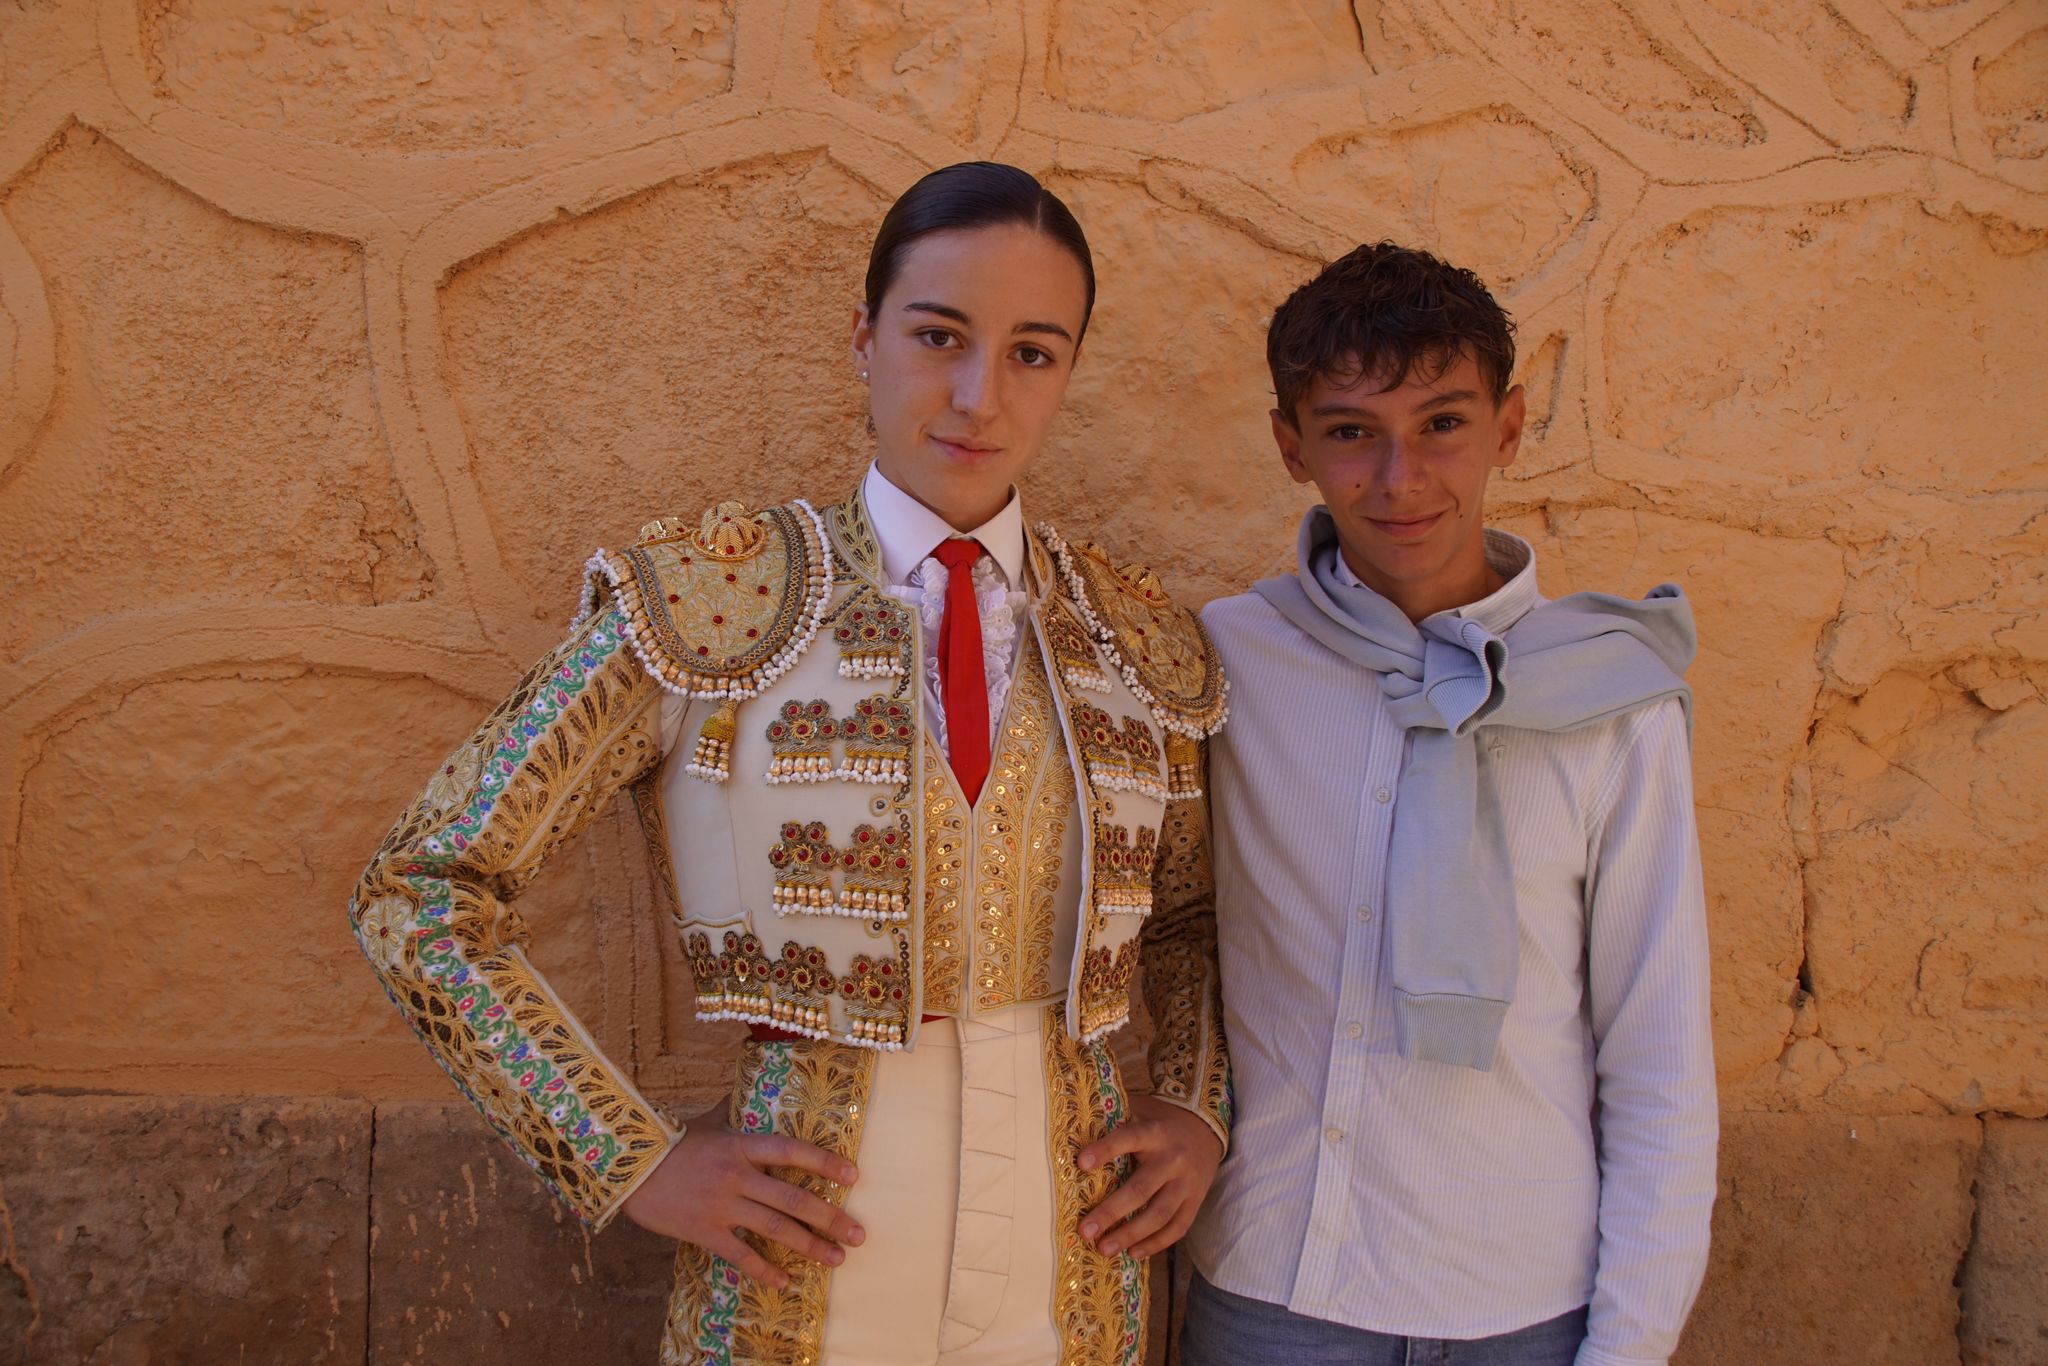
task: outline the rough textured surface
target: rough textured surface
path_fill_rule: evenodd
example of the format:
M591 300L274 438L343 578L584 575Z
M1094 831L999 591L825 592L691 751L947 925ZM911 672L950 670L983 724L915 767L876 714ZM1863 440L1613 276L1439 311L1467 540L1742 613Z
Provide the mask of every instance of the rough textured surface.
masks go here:
M730 86L733 50L731 5L714 0L669 4L564 0L508 7L479 3L391 5L364 0L319 0L315 4L247 3L242 0L161 0L141 4L143 54L158 94L181 105L244 127L378 149L435 150L517 146L618 121L661 117Z
M132 1366L169 1361L339 1363L364 1361L371 1107L356 1101L221 1101L45 1095L0 1099L0 1177L16 1251L0 1258L0 1359L32 1366Z
M1385 237L1432 242L1441 254L1480 273L1495 289L1514 285L1571 236L1594 206L1592 172L1574 166L1558 145L1528 121L1499 110L1486 110L1450 121L1385 134L1369 131L1321 140L1296 163L1296 182L1304 192L1327 205L1358 241Z
M1643 7L1616 0L1559 0L1532 6L1509 0L1476 0L1458 8L1462 22L1475 32L1483 32L1491 50L1505 55L1511 49L1569 88L1648 131L1682 142L1737 147L1760 140L1763 134L1746 100L1684 51L1686 34L1656 31Z
M154 173L92 130L73 127L0 193L0 207L35 264L54 319L61 376L47 421L11 476L0 511L6 609L0 620L0 652L10 656L111 614L216 596L364 604L415 599L428 592L433 574L403 494L394 481L372 390L359 248L334 237L285 233L229 216ZM148 547L141 561L113 551L116 527Z
M1078 109L1156 120L1186 118L1250 97L1353 80L1364 73L1358 30L1348 4L1322 0L1280 6L1211 4L1188 0L1053 0L1046 88L1052 96Z
M1981 464L1971 443L1955 440L1952 411L1925 396L1976 384L1998 393L2038 361L2038 343L2025 313L2000 307L1999 301L2038 295L2048 267L2048 233L2013 234L2009 226L1964 213L1937 216L1910 202L1893 200L1710 210L1684 218L1638 250L1624 268L1607 323L1608 430L1626 446L1680 451L1717 469L1772 481L1796 479L1800 496L1843 480L1901 488L1987 492L2039 488L2048 476L2048 452L2021 449L2010 461ZM1619 461L1609 472L1626 479L1634 471Z
M910 5L882 0L829 0L819 6L818 59L826 79L835 91L882 113L908 117L956 140L972 144L984 128L984 104L999 92L976 58L996 48L1002 20L994 4Z
M479 1141L482 1122L466 1104L384 1104L377 1111L376 1182L371 1206L370 1361L440 1362L450 1366L503 1362L640 1361L649 1359L664 1320L674 1245L623 1220L593 1236L506 1149Z
M2048 770L2048 707L2025 680L1991 677L1976 694L1949 680L1895 673L1821 716L1813 746L1816 857L1807 869L1810 970L1820 1037L1835 1049L1845 1070L1840 1087L1924 1095L1950 1111L1992 1109L2038 1116L2048 1112L2048 1041L2037 1015L2048 994L2048 926L2029 903L2048 864L2048 831L2028 805ZM1911 878L1887 876L1897 860L1915 870Z
M823 153L732 166L702 181L675 181L583 217L539 230L458 271L442 298L449 383L463 414L476 479L505 557L548 623L566 619L587 554L656 515L691 514L723 495L770 501L801 487L830 498L859 475L861 425L849 356L851 308L859 296L868 240L886 202ZM729 358L750 354L746 379L737 383Z
M1976 103L1998 156L2019 159L2038 159L2048 154L2048 28L2036 29L1981 66Z
M1714 1220L1714 1251L1706 1282L1675 1363L1686 1366L1741 1362L1746 1366L1801 1366L1815 1362L1913 1363L1922 1366L1958 1363L1956 1271L1971 1232L1971 1184L1980 1142L1979 1123L1959 1118L1736 1114L1724 1115L1720 1192Z
M2048 1360L2048 1122L1988 1120L1976 1184L1977 1213L1976 1238L1963 1265L1961 1284L1964 1304L1963 1359L1965 1366L1991 1366Z
M1303 497L1270 455L1261 333L1272 307L1321 260L1379 235L1424 243L1481 270L1517 317L1532 427L1492 515L1537 541L1547 592L1684 583L1702 622L1696 771L1715 954L1717 1055L1731 1135L1718 1259L1693 1332L1692 1360L1834 1359L1833 1334L1875 1360L1940 1360L2033 1330L2037 1127L2048 1111L2048 790L2048 453L2029 419L2048 360L2048 28L2022 0L1389 0L1141 4L1131 0L708 0L507 6L205 0L16 4L0 9L0 1087L62 1112L117 1174L129 1148L93 1091L447 1101L447 1083L396 1024L343 931L341 897L407 792L564 621L588 550L718 496L836 495L868 453L846 340L868 238L887 200L930 166L978 155L1025 164L1070 198L1096 246L1101 302L1051 452L1025 485L1031 512L1151 562L1192 601L1286 566ZM607 816L526 895L533 954L615 1056L683 1113L719 1089L737 1030L690 1022L687 975L627 814ZM566 1246L504 1171L505 1215L470 1245L461 1123L422 1120L416 1208L449 1219L379 1253L433 1266L445 1323L391 1319L378 1354L447 1356L471 1288L540 1287ZM166 1281L76 1285L37 1277L44 1322L183 1324ZM1 1143L0 1316L27 1309L19 1270L44 1257ZM235 1359L212 1345L106 1337L104 1360ZM1976 1126L1989 1127L1963 1308L1954 1291ZM327 1231L340 1247L368 1237L367 1198ZM260 1355L307 1359L286 1323Z

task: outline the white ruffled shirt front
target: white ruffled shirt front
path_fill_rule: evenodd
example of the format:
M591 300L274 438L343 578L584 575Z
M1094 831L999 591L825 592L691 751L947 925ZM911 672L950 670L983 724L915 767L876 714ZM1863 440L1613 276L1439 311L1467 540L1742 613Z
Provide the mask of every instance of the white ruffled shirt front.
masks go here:
M963 535L980 543L985 552L972 569L981 627L984 665L988 690L991 748L1007 699L1029 594L1020 587L1024 570L1025 530L1020 500L1014 488L1006 505L990 520L966 534L958 532L937 514L895 485L872 463L862 486L870 522L881 548L885 590L920 613L924 645L924 701L928 723L950 755L936 646L944 614L949 570L930 553L944 540Z

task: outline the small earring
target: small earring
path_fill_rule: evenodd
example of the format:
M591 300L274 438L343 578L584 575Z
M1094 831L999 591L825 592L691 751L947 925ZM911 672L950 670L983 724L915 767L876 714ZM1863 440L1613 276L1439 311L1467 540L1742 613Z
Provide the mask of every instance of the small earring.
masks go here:
M863 369L858 372L858 379L862 382L867 382L869 379L869 370Z

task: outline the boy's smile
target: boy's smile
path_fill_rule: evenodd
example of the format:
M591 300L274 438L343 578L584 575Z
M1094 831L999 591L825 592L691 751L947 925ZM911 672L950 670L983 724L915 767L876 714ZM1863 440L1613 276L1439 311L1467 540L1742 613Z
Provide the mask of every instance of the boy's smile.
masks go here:
M1473 357L1463 354L1435 376L1409 374L1389 389L1384 375L1317 376L1291 415L1272 411L1273 432L1283 461L1297 483L1314 483L1333 517L1346 564L1358 578L1416 620L1478 600L1500 585L1485 561L1482 514L1484 488L1491 471L1513 462L1524 421L1524 394L1518 385L1494 403Z

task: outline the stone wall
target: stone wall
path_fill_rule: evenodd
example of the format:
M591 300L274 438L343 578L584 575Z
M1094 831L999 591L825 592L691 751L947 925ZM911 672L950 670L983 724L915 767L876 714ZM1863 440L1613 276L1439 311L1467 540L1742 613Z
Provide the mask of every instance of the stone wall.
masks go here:
M1538 543L1548 592L1684 582L1700 611L1698 762L1726 1137L1713 1266L1681 1358L1690 1363L2048 1361L2048 623L2048 453L2038 428L2048 290L2048 14L2036 0L1231 0L943 0L535 0L519 6L382 0L6 0L0 14L0 1363L649 1360L667 1250L632 1229L588 1241L489 1143L371 985L341 913L349 882L425 769L564 624L582 557L658 513L846 487L864 461L859 392L843 347L866 239L887 199L927 168L975 154L1020 162L1068 195L1097 245L1103 299L1056 443L1026 489L1033 509L1149 555L1181 594L1205 600L1284 564L1302 499L1269 454L1261 324L1289 286L1358 240L1394 235L1481 269L1519 319L1532 439L1494 493L1494 517ZM687 1109L715 1090L732 1035L687 1022L686 979L627 824L607 818L527 898L539 961L655 1095Z

